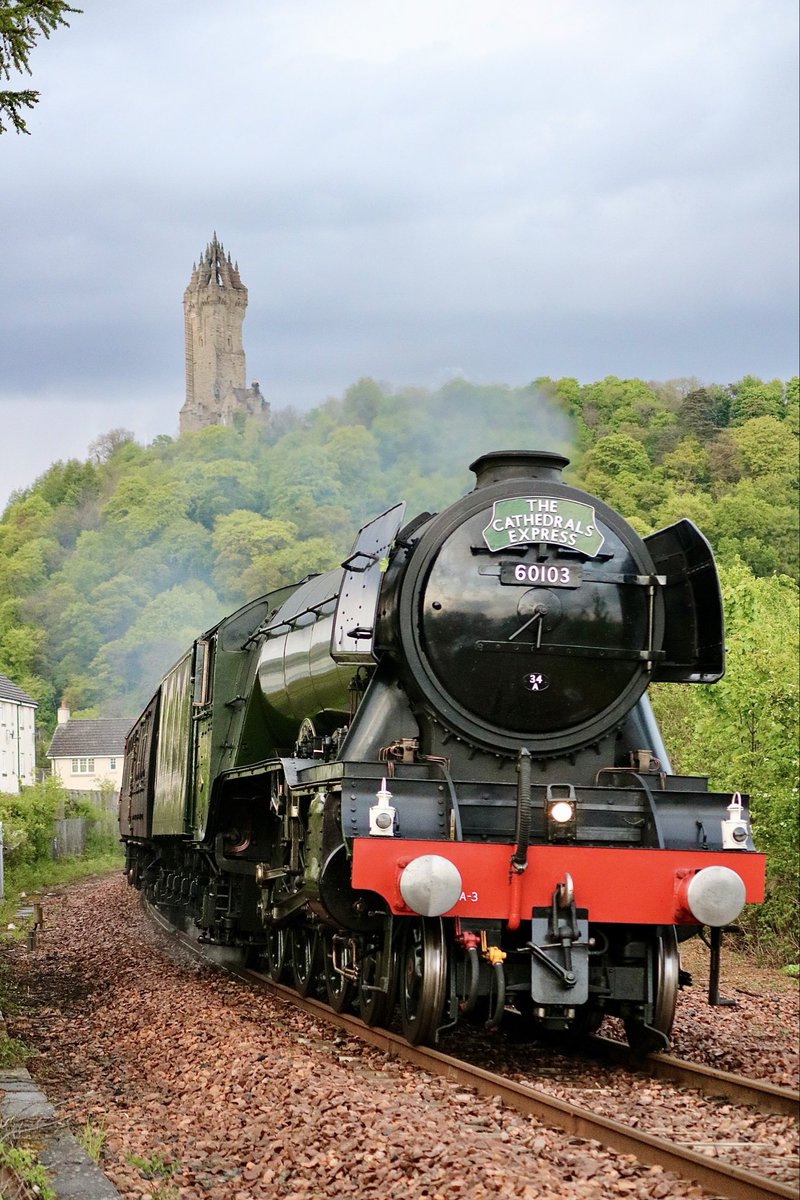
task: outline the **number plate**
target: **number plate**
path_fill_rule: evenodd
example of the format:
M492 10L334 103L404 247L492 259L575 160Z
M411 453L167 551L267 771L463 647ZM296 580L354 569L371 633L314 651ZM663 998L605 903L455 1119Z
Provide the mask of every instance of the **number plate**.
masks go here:
M536 586L576 588L582 584L582 564L555 564L551 562L536 563L504 562L500 564L500 583L527 587Z

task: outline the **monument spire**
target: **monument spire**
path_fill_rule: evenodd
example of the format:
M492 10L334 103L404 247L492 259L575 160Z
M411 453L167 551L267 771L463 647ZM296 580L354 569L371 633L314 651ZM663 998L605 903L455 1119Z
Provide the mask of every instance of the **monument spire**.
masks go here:
M184 294L186 383L186 398L180 413L180 433L188 432L214 424L231 424L237 414L266 416L269 408L256 384L247 389L242 329L249 295L238 270L215 232L192 270L189 283Z

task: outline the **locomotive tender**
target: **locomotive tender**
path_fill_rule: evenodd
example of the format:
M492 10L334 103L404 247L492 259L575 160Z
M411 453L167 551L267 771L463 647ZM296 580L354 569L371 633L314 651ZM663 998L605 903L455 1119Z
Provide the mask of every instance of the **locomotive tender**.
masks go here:
M706 779L673 775L646 693L650 682L712 683L723 675L723 623L718 579L709 545L686 519L643 539L608 505L560 481L567 458L541 450L487 453L475 462L476 488L438 515L425 513L405 524L402 503L363 526L343 567L252 601L202 635L170 670L128 736L119 815L129 880L154 903L183 913L209 942L240 946L276 980L288 976L300 993L320 992L337 1011L353 1003L367 1024L388 1023L397 1004L405 1037L421 1043L469 1015L493 1027L510 1011L531 1027L582 1033L597 1028L606 1014L622 1017L630 1043L641 1050L667 1046L680 980L678 942L708 926L719 930L737 917L745 902L763 899L764 858L753 850L746 796L709 793Z

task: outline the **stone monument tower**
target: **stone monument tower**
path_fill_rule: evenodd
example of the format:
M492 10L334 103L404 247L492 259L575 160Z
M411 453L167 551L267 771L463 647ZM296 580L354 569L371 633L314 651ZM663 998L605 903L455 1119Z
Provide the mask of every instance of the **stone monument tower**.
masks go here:
M266 416L269 408L255 381L249 389L245 385L245 356L242 338L242 326L249 295L240 278L238 264L233 263L215 234L195 267L184 295L186 376L186 399L180 414L180 433L186 433L214 424L232 425L235 415Z

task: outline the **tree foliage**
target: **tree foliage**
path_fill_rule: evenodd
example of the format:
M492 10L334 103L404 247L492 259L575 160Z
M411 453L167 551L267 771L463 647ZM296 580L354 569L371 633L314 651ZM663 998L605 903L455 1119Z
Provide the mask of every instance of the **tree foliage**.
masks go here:
M673 767L688 774L709 774L711 787L750 794L755 841L768 858L767 904L749 914L749 928L760 947L769 952L777 941L782 957L796 961L800 946L798 918L798 787L797 754L798 707L797 636L800 611L796 585L784 575L756 578L739 559L721 570L725 601L727 662L726 676L715 687L656 687L654 701L663 732L673 754Z
M33 50L41 35L48 39L51 33L61 26L68 26L67 15L81 12L61 0L3 0L0 4L0 79L11 81L12 74L31 74L29 62ZM0 135L8 130L3 118L8 121L17 133L29 133L22 110L31 110L38 101L39 92L27 88L15 90L0 90Z

